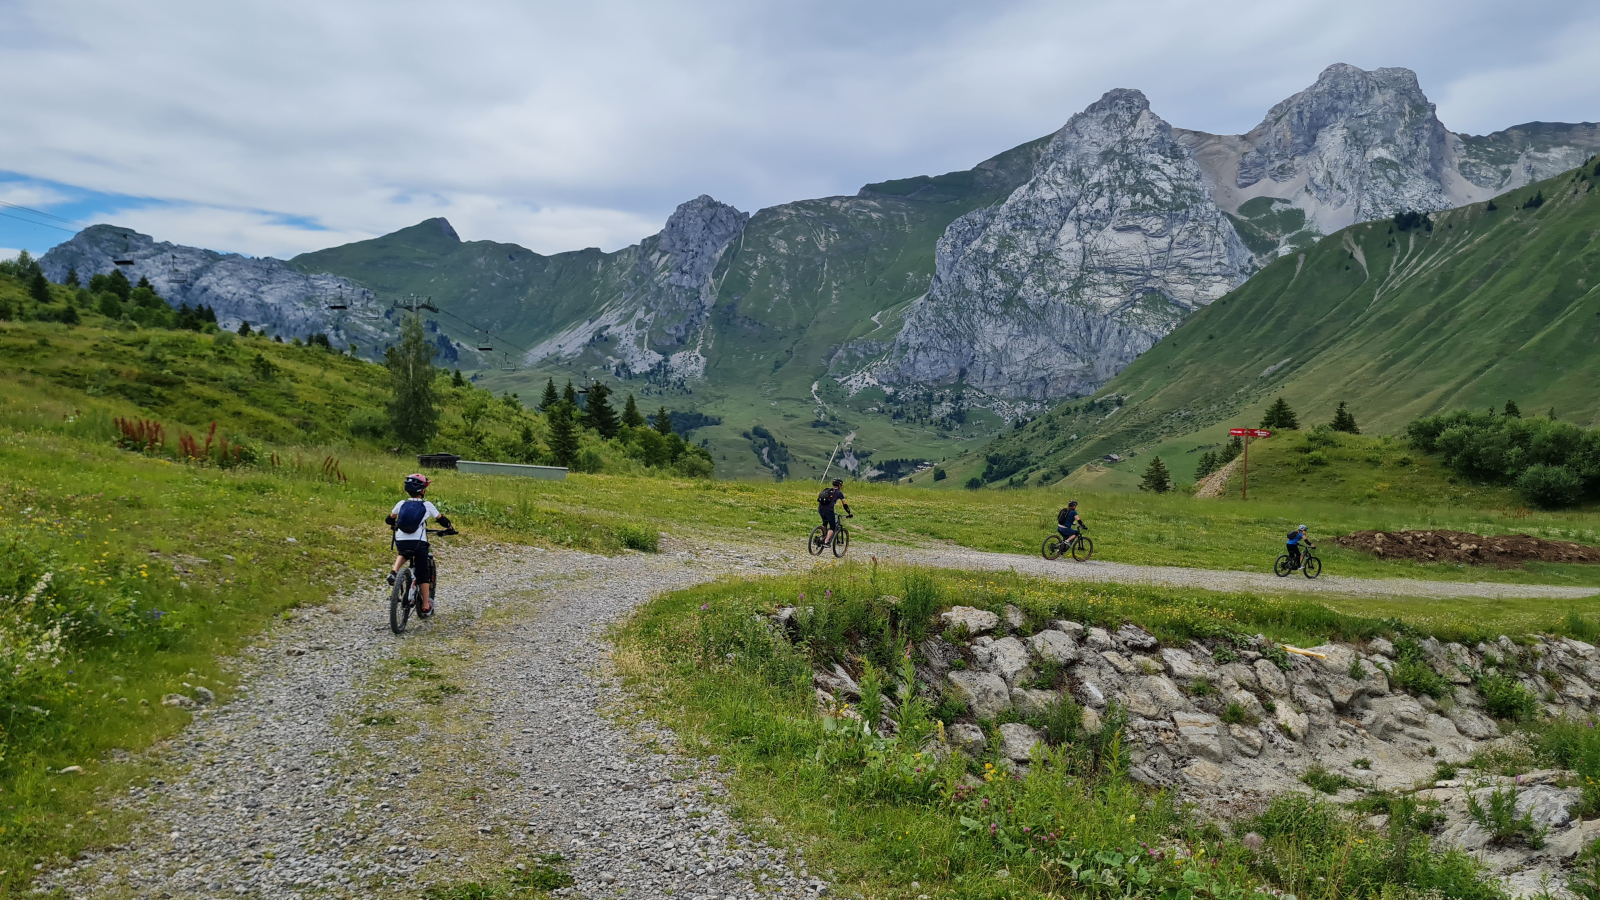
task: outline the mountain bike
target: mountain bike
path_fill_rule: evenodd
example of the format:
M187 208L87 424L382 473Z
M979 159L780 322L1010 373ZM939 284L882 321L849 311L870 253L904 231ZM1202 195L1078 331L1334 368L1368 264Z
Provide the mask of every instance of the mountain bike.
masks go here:
M1279 556L1274 565L1274 573L1280 577L1286 577L1297 568L1303 572L1306 578L1313 579L1320 575L1322 566L1319 558L1311 551L1315 549L1307 545L1301 552L1301 561L1299 567L1291 566L1288 553Z
M415 609L419 619L431 618L434 609L421 610L420 586L415 577L416 557L409 557L398 573L390 596L390 623L392 632L399 635L405 631L411 612ZM429 535L446 536L458 534L457 530L451 529L425 529ZM432 603L438 603L437 567L435 563L431 599Z
M827 531L826 526L818 525L811 533L808 543L808 550L812 556L820 556L824 550L831 546L833 555L837 558L845 556L849 545L849 533L842 520L836 519L832 541L825 543L823 539Z
M1042 546L1042 554L1045 559L1054 560L1069 552L1073 559L1079 561L1087 561L1092 555L1094 547L1093 540L1081 533L1065 539L1057 533L1046 538ZM1082 525L1078 525L1080 532L1086 527Z

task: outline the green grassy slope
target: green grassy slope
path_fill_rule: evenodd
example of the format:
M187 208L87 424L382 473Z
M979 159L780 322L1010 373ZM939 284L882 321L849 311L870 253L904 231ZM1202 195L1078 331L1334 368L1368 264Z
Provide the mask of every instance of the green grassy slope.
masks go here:
M856 447L887 457L952 455L961 444L944 434L896 425L885 416L866 414L872 396L847 404L834 388L827 428L815 428L811 386L834 365L845 341L895 333L897 311L925 290L932 276L935 243L954 217L1002 199L1028 176L1047 137L1002 153L969 171L870 184L857 195L796 202L758 211L717 269L718 298L703 351L708 358L707 379L688 388L644 376L617 380L603 363L604 345L568 361L547 360L527 370L501 371L498 355L477 373L484 387L532 395L548 376L582 382L599 376L638 396L645 405L697 410L724 420L693 435L710 443L722 473L771 477L742 433L759 423L790 447L790 477L821 472L837 440L857 430ZM435 219L387 236L295 257L301 269L341 274L390 295L430 295L444 308L528 347L590 317L607 301L618 296L640 255L649 256L650 241L609 254L592 249L543 257L518 246L485 241L460 242ZM474 336L447 317L440 326L463 341Z
M1009 433L984 452L1028 452L1031 476L1052 478L1108 454L1187 452L1192 446L1225 440L1228 425L1257 425L1267 402L1285 396L1307 426L1329 420L1338 401L1347 401L1365 431L1396 434L1415 417L1453 408L1499 406L1514 398L1528 413L1548 411L1586 426L1600 422L1600 290L1600 176L1592 159L1586 167L1499 197L1493 210L1478 204L1432 215L1432 226L1402 231L1386 220L1357 225L1323 239L1314 248L1273 262L1240 288L1195 315L1111 381L1093 400L1067 403L1020 431ZM952 486L985 467L976 454L951 467ZM1543 205L1523 206L1538 195Z

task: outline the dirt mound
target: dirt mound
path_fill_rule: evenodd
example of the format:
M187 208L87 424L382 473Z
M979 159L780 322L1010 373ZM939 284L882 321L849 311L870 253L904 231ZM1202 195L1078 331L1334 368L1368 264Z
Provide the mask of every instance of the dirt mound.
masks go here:
M1551 541L1524 535L1485 536L1448 530L1390 532L1362 531L1335 538L1334 543L1390 558L1481 564L1510 567L1532 560L1550 562L1587 563L1600 562L1600 548L1564 541Z

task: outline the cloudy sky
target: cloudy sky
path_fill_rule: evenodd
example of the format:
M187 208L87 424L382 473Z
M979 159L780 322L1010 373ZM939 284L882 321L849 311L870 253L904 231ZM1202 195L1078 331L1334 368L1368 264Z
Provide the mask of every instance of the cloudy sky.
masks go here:
M751 3L746 0L572 3L373 0L231 2L0 0L0 203L0 256L48 249L79 223L117 222L166 240L249 254L283 256L382 234L431 216L446 215L464 238L512 241L545 253L594 245L614 250L655 231L677 203L704 192L749 211L793 199L854 192L864 182L962 169L1018 143L1047 134L1110 87L1139 87L1174 125L1228 134L1246 131L1276 102L1308 85L1328 63L1412 67L1449 128L1477 134L1532 120L1600 120L1600 4L1587 0L1294 0L1184 2L1037 0Z

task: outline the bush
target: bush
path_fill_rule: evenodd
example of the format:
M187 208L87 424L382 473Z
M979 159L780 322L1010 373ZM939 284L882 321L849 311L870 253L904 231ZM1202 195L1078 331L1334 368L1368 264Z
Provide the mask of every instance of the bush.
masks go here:
M1583 486L1579 478L1564 466L1534 465L1523 471L1516 481L1516 488L1531 505L1546 509L1558 509L1576 505L1582 496Z
M1394 687L1413 693L1439 698L1446 696L1450 691L1450 684L1435 671L1418 642L1408 638L1403 638L1396 642L1397 661L1387 672L1389 680Z
M1512 677L1496 673L1485 676L1479 680L1477 687L1484 698L1487 711L1495 718L1517 721L1529 721L1537 715L1538 704L1535 696Z
M966 481L964 487L969 490L976 490L981 488L984 486L984 482L982 478L978 476L973 476Z
M1311 766L1303 773L1300 779L1303 783L1320 792L1328 794L1335 794L1344 788L1359 786L1358 783L1347 777L1330 772L1319 763Z
M390 421L386 414L378 410L361 408L353 410L346 418L345 426L352 436L369 440L380 441L388 437L390 433Z
M941 467L935 467L933 474L933 481L941 481L947 479L947 472Z
M636 525L624 524L615 527L614 532L623 547L644 552L659 553L659 532L654 529Z
M712 461L694 453L685 453L672 465L672 471L681 477L695 479L711 478L714 468Z
M1487 802L1480 798L1483 788L1467 792L1468 816L1490 834L1492 843L1503 845L1520 843L1535 849L1543 848L1546 831L1533 822L1531 809L1519 816L1516 813L1516 788L1508 785L1494 788L1488 793Z

